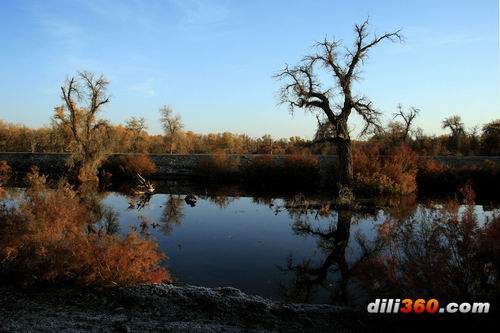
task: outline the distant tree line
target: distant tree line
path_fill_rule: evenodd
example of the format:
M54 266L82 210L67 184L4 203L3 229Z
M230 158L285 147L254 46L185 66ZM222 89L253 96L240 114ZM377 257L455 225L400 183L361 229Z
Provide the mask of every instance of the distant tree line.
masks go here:
M147 132L147 125L144 118L132 117L125 124L109 125L110 153L131 153L142 152L154 154L173 153L179 154L206 153L210 154L223 149L226 153L249 154L292 154L304 150L316 154L335 154L335 147L327 142L313 144L314 139L306 139L296 136L288 138L274 139L269 135L256 138L243 134L235 134L230 132L201 134L190 131L174 131L173 139L167 135L152 135ZM500 120L496 120L479 127L467 129L458 116L452 116L443 121L443 126L449 129L450 133L438 136L425 134L422 129L410 127L408 131L402 122L392 121L379 132L363 141L353 141L354 147L375 142L380 144L384 153L390 153L391 149L403 143L408 144L417 154L426 156L445 155L456 155L460 156L479 155L496 156L500 155ZM0 152L69 152L71 139L69 133L61 129L59 125L37 128L31 128L21 125L11 124L0 120ZM448 126L451 120L452 127Z
M190 131L179 131L173 136L147 134L147 128L140 124L144 119L133 117L125 124L109 125L108 132L110 145L109 153L131 153L142 152L154 154L173 154L212 153L223 149L226 153L257 154L290 154L307 148L309 141L297 136L281 139L273 139L270 135L254 138L244 134L236 134L228 132L218 133L201 134ZM8 123L0 120L0 151L5 152L69 152L70 148L68 144L72 139L68 133L57 126L34 128ZM314 152L321 153L321 149L314 148Z

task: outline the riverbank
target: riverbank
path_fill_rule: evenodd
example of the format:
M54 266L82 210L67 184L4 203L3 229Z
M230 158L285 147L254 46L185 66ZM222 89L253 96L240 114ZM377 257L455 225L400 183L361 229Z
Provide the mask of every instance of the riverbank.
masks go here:
M166 284L146 285L100 289L79 289L67 287L24 287L0 284L0 332L156 332L190 333L241 332L259 333L270 332L297 332L314 333L383 331L388 332L420 332L424 329L443 330L453 327L481 330L489 330L498 327L498 319L495 308L490 314L472 315L436 315L368 314L365 310L321 304L306 304L274 302L261 297L248 295L235 288L209 288L193 286L177 286Z
M38 167L41 172L45 174L49 174L62 175L67 169L66 162L70 154L62 153L38 153L20 152L16 153L6 152L0 152L0 161L3 160L9 164L15 172L28 172L32 166ZM192 178L195 168L212 155L204 154L149 154L149 158L153 161L156 166L156 172L149 177L156 179L169 179ZM425 158L434 160L445 165L457 167L462 166L473 166L482 165L486 159L497 165L500 164L500 156L435 156ZM251 164L254 160L260 156L267 156L278 164L282 164L288 155L271 155L233 154L227 156L232 160L236 160L241 168ZM313 155L319 161L319 173L323 175L331 173L338 158L333 155ZM122 156L132 156L136 154L111 154L108 159L110 164L117 163Z
M295 332L346 332L356 324L346 320L347 309L328 305L276 303L257 296L247 295L234 288L209 288L190 286L176 286L164 284L121 288L95 289L75 289L67 287L23 288L1 285L0 290L0 332L172 332Z

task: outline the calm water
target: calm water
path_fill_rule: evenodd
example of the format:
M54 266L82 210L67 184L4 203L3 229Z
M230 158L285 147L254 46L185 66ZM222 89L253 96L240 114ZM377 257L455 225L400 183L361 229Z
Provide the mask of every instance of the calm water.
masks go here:
M292 300L306 302L365 304L368 297L382 293L414 292L401 286L399 291L392 286L384 288L386 267L377 267L377 261L402 254L400 271L414 271L425 287L427 279L436 279L425 269L432 269L432 265L427 267L418 260L427 256L429 260L440 260L440 249L425 243L445 237L445 242L458 242L455 247L449 244L442 245L456 252L467 251L460 242L462 229L435 231L437 224L421 222L434 219L440 207L404 202L389 211L377 210L363 214L331 211L324 207L304 207L318 202L301 197L288 199L260 199L248 197L230 197L224 196L200 197L193 208L184 201L184 195L168 194L154 194L147 204L138 209L129 197L116 193L108 193L102 201L117 212L121 233L133 229L145 231L158 242L160 247L170 258L165 263L178 282L212 287L229 286L239 288L245 292L279 300ZM481 230L494 212L484 210L482 206L473 206L474 214L477 218L477 229ZM141 229L140 216L148 217L149 227L145 230ZM410 265L422 265L423 272L419 272L419 267L404 267ZM453 264L445 270L463 268ZM387 228L391 229L391 234L386 236ZM457 284L463 283L458 276ZM435 285L436 291L443 286ZM460 213L466 209L461 206ZM429 236L433 232L438 234Z
M298 196L294 198L263 199L248 197L214 196L199 196L195 207L184 202L185 195L171 194L155 194L146 202L118 192L108 192L101 195L103 205L114 212L120 233L136 230L156 240L168 257L165 263L177 282L211 287L232 286L245 292L279 300L357 305L366 304L368 299L392 295L398 297L419 295L437 297L441 293L448 297L476 297L489 293L497 283L495 270L500 259L497 246L479 246L477 242L497 244L499 234L490 222L496 211L473 205L473 214L476 218L471 222L447 223L439 213L443 206L403 201L394 208L383 211L379 209L366 213L340 212L328 209L327 203ZM466 208L462 206L458 211L464 215ZM486 272L486 268L491 266L494 272ZM144 217L149 223L141 223Z

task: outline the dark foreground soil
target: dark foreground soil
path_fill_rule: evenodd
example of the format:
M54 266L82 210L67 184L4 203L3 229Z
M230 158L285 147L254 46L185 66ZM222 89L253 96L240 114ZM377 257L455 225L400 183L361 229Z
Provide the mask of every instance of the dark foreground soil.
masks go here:
M249 296L233 288L207 288L190 286L148 285L129 288L96 289L50 288L25 288L21 290L17 287L0 286L0 332L236 332L347 332L352 323L346 322L343 317L347 310L329 305L312 305L275 303L256 296Z
M67 287L34 287L22 288L18 285L0 283L0 332L181 332L185 333L240 332L396 332L450 331L456 327L463 331L475 331L480 332L497 331L500 317L496 308L490 314L444 315L417 315L387 314L379 315L367 314L366 309L354 309L323 305L293 304L273 302L257 296L249 296L234 288L209 288L190 286L178 286L163 284L121 288L91 289L79 289Z

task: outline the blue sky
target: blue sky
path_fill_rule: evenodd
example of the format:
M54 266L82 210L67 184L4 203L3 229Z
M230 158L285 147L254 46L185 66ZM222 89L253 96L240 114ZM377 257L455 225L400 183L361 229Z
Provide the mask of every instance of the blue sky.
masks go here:
M229 131L259 136L269 133L276 137L302 136L309 137L314 133L316 120L312 115L299 112L291 116L286 106L279 106L277 94L280 84L271 76L286 63L294 64L310 51L314 42L328 36L340 39L351 46L353 25L370 16L371 31L381 33L402 28L406 40L404 44L384 44L374 49L363 68L363 80L356 84L355 90L368 96L389 121L397 103L416 106L422 110L417 123L427 132L439 134L442 118L454 114L460 114L468 127L481 124L500 117L498 0L430 0L288 1L172 0L87 0L57 1L1 0L0 8L0 119L29 126L49 125L53 107L61 103L59 95L60 87L66 77L82 69L105 74L111 82L109 91L113 99L102 115L114 123L123 122L132 115L146 117L151 132L160 133L158 108L167 103L182 116L186 129L203 133ZM354 129L362 127L354 117L351 125Z

